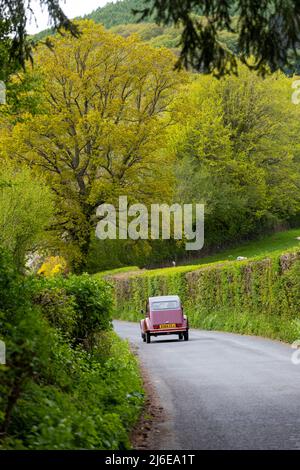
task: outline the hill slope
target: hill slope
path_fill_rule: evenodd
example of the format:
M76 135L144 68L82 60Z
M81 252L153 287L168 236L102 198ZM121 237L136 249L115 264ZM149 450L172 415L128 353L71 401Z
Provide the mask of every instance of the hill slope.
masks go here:
M138 34L142 41L148 42L154 47L166 47L170 49L176 49L180 41L181 31L179 27L157 25L151 17L143 19L143 21L139 22L140 14L134 14L133 10L142 10L146 5L150 5L148 0L120 0L116 2L111 2L103 7L100 7L89 14L85 15L83 19L90 19L97 23L101 23L105 28L110 29L115 33L126 37L132 34ZM237 47L236 35L232 33L222 32L220 35L220 41L225 43L229 49L236 51ZM47 29L35 35L34 39L38 41L43 39L48 36L53 34L53 30Z
M139 16L134 14L132 10L139 10L143 9L148 2L146 2L143 0L122 0L124 1L111 2L106 5L95 10L84 18L91 19L97 23L102 23L106 28L110 28L117 25L124 24L137 23ZM143 20L143 22L151 22L151 18Z

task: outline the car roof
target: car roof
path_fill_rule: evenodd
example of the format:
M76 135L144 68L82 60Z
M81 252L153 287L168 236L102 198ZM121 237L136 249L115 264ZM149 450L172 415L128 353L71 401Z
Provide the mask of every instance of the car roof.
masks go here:
M168 301L176 301L180 303L180 299L178 295L171 295L167 296L161 296L149 297L149 301L151 305L153 302Z

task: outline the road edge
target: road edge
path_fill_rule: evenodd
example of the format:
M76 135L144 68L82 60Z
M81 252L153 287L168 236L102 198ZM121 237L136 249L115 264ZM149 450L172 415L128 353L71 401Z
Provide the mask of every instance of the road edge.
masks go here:
M137 357L145 395L144 405L141 411L140 416L136 424L133 428L130 434L130 440L133 450L155 450L159 448L158 443L162 436L161 425L166 419L166 412L161 404L155 388L152 382L146 369L141 362L136 349L132 344L129 344L134 355Z

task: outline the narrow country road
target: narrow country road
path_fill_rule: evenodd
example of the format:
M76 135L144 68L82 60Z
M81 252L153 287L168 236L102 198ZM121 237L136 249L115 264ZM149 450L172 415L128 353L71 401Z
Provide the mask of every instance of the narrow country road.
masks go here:
M190 330L190 342L177 341L177 337L152 338L151 344L143 343L140 337L139 324L115 321L115 330L123 338L127 338L136 347L141 362L147 370L168 418L161 424L161 432L157 440L156 449L174 449L178 450L197 449L300 449L300 365L294 365L291 360L293 349L287 345L265 339L227 333Z

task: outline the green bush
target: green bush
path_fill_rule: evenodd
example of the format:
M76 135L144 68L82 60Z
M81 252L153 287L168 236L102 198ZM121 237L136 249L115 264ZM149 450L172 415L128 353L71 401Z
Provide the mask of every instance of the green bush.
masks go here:
M143 401L142 383L136 359L130 351L127 343L122 341L110 330L111 290L104 282L89 280L88 276L60 278L55 281L34 281L20 276L14 267L10 257L1 252L0 260L0 338L5 341L7 349L7 364L0 366L0 449L126 449L130 447L128 435L139 414ZM70 339L74 327L94 336L94 345L86 348ZM31 303L34 296L35 304Z
M53 326L57 327L67 334L72 336L76 344L83 344L88 348L92 348L98 333L111 329L112 311L112 288L106 281L98 281L87 274L80 275L82 276L71 275L67 278L61 277L56 277L45 279L43 278L38 281L33 280L33 295L35 302L41 305L46 316Z
M180 296L192 327L230 331L248 334L254 334L288 341L292 341L299 338L300 330L298 321L300 302L299 286L300 278L300 252L280 255L273 255L268 258L249 261L217 263L205 266L187 273L185 269L170 270L156 270L147 274L138 275L114 279L115 293L116 317L126 320L137 321L141 318L139 312L148 296L176 294Z
M34 292L33 297L34 303L40 306L44 315L52 326L59 330L69 338L73 338L76 333L77 314L76 313L76 301L74 296L68 294L64 288L60 287L48 287L44 286L42 289L38 289Z
M29 382L14 411L10 434L16 436L14 441L4 440L3 448L15 448L16 439L23 448L44 450L49 449L125 449L130 447L128 436L129 431L137 419L143 400L139 370L135 359L129 351L127 344L116 337L114 333L110 333L113 344L110 358L103 366L91 359L86 352L62 348L56 352L56 363L61 369L60 387L55 384Z
M49 356L54 345L52 331L47 322L40 314L39 310L31 305L29 297L29 291L23 279L18 275L10 257L0 252L0 290L1 294L0 309L0 337L6 344L6 366L0 366L0 434L5 435L8 431L13 410L27 383L39 379L41 370L45 369L45 375L49 368L45 367L49 360Z
M78 328L77 332L78 338L82 340L90 338L94 333L107 330L111 328L112 298L112 290L109 284L104 281L98 281L87 274L84 274L80 276L71 275L65 282L65 287L67 292L75 297L76 303L76 309L78 314L77 327Z

